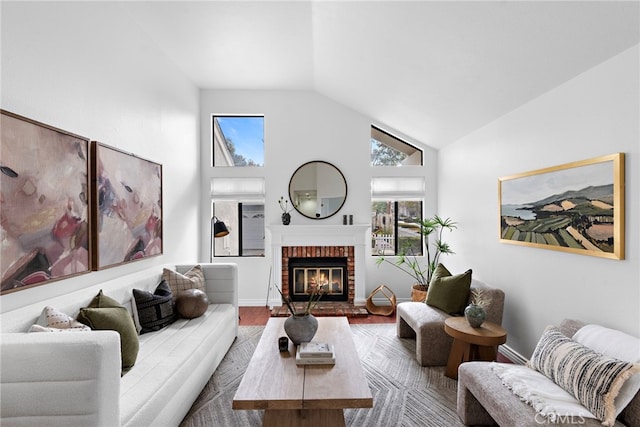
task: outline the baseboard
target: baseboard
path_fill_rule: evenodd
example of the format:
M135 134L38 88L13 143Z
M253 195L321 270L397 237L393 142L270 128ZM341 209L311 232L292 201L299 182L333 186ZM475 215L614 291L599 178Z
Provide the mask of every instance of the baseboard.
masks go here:
M508 346L506 345L499 345L498 352L503 356L510 361L515 364L523 365L527 363L528 359L523 356Z
M239 306L244 307L269 307L269 309L272 309L274 305L281 305L281 303L275 304L275 302L273 301L268 301L265 299L243 299L238 301Z

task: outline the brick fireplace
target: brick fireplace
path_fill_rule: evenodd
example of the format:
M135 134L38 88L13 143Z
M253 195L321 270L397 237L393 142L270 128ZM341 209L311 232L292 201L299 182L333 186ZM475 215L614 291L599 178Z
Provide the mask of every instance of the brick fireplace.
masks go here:
M364 305L366 301L365 290L365 255L367 240L367 232L370 228L369 224L341 225L268 225L267 230L271 245L272 263L272 282L280 286L285 296L289 291L289 259L293 257L347 257L347 272L348 290L347 303L358 305ZM278 292L275 288L269 290L269 306L282 306L282 301Z
M329 260L334 259L346 259L346 277L342 277L342 286L346 286L346 301L350 304L354 304L355 294L355 250L354 246L284 246L281 251L281 285L283 294L287 296L292 296L290 290L290 282L293 282L290 277L290 259L302 260L307 259L325 259ZM325 301L331 298L324 298Z

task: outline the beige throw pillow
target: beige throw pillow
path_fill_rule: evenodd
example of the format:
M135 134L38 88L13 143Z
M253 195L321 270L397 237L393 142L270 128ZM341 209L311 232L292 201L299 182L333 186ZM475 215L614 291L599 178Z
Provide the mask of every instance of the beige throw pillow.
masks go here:
M174 302L182 291L190 289L197 289L205 292L205 286L204 275L200 265L196 265L184 274L181 274L175 271L167 269L163 269L163 278L169 285L171 289L173 300Z
M613 426L615 422L616 412L614 401L624 383L636 373L640 371L640 364L635 364L600 354L576 342L562 334L559 329L553 326L548 326L544 331L532 355L528 365L549 378L565 390L571 394L606 426Z

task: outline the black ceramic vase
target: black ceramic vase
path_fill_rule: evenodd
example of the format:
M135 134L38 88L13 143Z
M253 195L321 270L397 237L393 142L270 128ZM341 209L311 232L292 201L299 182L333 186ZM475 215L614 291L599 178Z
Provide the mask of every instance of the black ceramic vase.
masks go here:
M282 214L282 221L283 225L289 225L291 220L291 216L290 213L286 213L286 212Z

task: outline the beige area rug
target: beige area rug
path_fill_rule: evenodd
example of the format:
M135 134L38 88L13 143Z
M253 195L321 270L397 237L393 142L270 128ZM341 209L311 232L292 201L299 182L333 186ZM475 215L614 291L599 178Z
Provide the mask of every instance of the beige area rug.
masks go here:
M420 367L415 358L415 340L401 339L395 335L395 324L381 324L363 325L351 325L356 346L374 398L374 407L369 409L345 409L346 425L351 427L424 426L452 427L463 426L456 413L456 392L457 382L444 376L444 367ZM263 330L263 326L240 326L238 337L183 421L181 427L228 426L262 426L263 410L232 410L231 402Z

